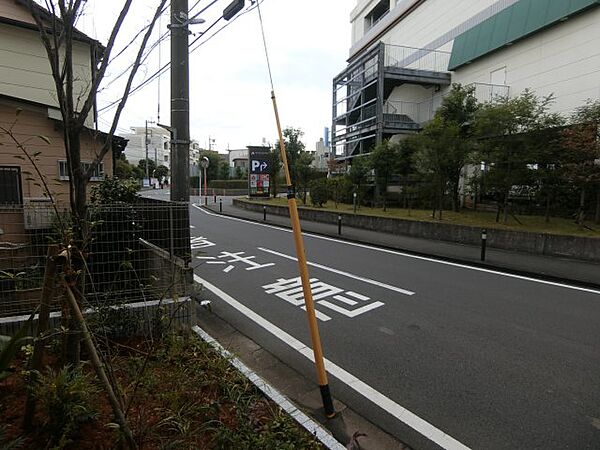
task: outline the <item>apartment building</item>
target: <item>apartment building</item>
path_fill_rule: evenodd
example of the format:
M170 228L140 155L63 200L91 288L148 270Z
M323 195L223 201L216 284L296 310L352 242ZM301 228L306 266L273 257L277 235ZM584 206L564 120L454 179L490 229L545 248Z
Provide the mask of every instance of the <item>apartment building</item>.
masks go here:
M474 86L479 101L491 101L498 96L517 96L527 88L542 96L553 94L557 100L551 108L566 115L588 100L600 98L600 0L359 0L351 13L352 39L347 68L333 79L333 106L332 145L337 160L345 160L371 151L374 145L386 139L401 139L403 135L418 132L431 118L453 83Z
M169 168L171 163L170 142L170 132L163 128L152 126L139 126L135 127L131 127L131 133L121 133L120 137L128 141L127 147L125 151L125 156L130 164L138 165L139 161L147 158L156 164L156 166L163 165Z

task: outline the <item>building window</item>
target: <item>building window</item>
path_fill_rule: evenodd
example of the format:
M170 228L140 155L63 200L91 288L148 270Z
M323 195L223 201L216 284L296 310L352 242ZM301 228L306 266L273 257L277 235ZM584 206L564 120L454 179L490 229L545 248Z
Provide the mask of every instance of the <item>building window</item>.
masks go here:
M166 140L163 144L164 150L168 150L169 148L169 144Z
M13 206L22 205L22 192L20 172L20 167L14 167L0 166L0 206Z
M164 161L167 162L169 161L169 157L168 155L164 155Z
M59 179L63 181L69 181L69 174L66 160L59 160ZM91 176L90 181L102 181L104 177L104 163L100 162L97 166L93 175ZM87 171L91 165L91 162L82 162L83 171Z
M365 33L369 30L374 26L389 12L390 8L390 0L383 0L378 3L364 19L365 25Z

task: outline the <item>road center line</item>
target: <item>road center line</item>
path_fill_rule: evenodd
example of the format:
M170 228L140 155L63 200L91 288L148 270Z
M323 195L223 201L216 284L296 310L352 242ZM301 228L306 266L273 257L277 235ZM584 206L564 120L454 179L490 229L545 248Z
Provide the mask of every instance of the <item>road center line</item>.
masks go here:
M323 240L339 243L341 244L404 257L431 262L435 263L464 269L522 280L547 285L600 295L600 290L544 280L515 274L458 263L427 257L397 251L354 242L345 241L315 234L303 232L303 235L313 238ZM216 217L221 219L241 222L251 224L256 226L270 228L284 232L291 233L292 231L288 229L276 226L258 223L253 221L212 213L194 205L192 206L207 215Z
M411 296L415 294L414 292L407 290L381 282L340 270L316 263L312 262L307 262L308 265L314 267L334 273L366 283L383 288L406 295ZM272 250L266 248L258 247L258 250L278 256L293 261L297 261L296 257L288 255Z
M326 368L328 372L349 387L394 417L441 447L448 450L470 450L463 444L392 400L339 366L325 358ZM245 316L272 334L314 363L313 350L286 332L270 322L223 291L197 275L194 275L194 280Z

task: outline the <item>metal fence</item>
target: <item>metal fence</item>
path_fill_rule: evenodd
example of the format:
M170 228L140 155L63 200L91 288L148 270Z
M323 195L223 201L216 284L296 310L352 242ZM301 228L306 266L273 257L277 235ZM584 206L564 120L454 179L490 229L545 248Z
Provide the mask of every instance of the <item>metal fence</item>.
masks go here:
M188 203L175 203L146 199L141 199L133 204L114 204L90 207L88 212L87 229L82 247L85 258L81 287L88 307L122 304L181 297L189 294L191 273L189 267L191 256L190 244L189 207ZM0 317L30 313L40 303L41 291L49 244L56 243L63 250L69 237L65 230L69 220L68 214L60 210L58 214L44 205L32 215L32 204L27 207L0 211ZM60 299L64 292L59 281L52 310L60 309ZM40 227L31 222L32 218Z

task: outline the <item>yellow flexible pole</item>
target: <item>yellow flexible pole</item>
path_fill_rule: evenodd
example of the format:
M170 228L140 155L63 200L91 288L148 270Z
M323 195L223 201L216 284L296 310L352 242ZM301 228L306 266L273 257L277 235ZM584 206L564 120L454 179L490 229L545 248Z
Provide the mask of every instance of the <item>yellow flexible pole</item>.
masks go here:
M287 198L295 245L306 310L317 372L318 381L324 406L325 415L329 418L335 417L335 412L330 391L324 363L324 359L311 289L307 263L296 201L289 168L284 140L280 121L275 92L271 90L271 96L276 120L279 139L279 146L282 165L284 169L287 187Z

